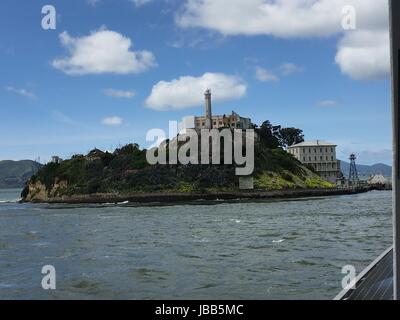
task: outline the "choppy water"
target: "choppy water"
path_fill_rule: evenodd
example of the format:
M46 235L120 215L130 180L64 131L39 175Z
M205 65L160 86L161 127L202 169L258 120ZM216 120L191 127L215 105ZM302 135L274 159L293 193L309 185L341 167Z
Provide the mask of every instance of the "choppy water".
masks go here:
M285 201L242 203L223 203L138 207L127 205L91 206L41 205L9 203L18 198L19 190L0 190L0 299L203 299L331 299L341 290L341 267L352 263L359 272L391 244L391 192L374 192L356 195ZM57 273L57 290L49 292L41 288L41 268L45 265L55 265Z

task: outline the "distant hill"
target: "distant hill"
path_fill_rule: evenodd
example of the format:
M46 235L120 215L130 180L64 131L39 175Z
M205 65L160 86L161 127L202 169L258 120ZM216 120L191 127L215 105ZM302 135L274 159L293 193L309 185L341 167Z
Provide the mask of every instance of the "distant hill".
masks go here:
M359 176L368 176L373 175L380 174L387 177L390 177L392 173L392 167L385 164L379 163L380 164L375 164L370 166L368 165L361 165L357 164L357 168ZM342 161L341 162L341 169L343 173L346 177L349 175L350 168L350 164L348 162Z
M0 161L0 189L9 188L23 188L25 184L42 166L42 165L36 162L30 160L16 161L10 161Z

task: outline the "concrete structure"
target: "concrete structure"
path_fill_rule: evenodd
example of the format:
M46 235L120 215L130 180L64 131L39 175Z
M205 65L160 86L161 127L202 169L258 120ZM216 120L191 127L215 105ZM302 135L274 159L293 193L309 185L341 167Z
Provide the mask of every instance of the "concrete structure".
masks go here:
M205 93L205 116L190 116L183 118L179 126L179 132L184 134L186 129L194 129L198 130L205 129L219 129L223 128L240 129L245 130L254 128L250 118L245 118L233 111L231 115L212 115L212 99L211 92L208 88Z
M239 189L242 190L253 190L254 188L254 180L252 176L241 176L243 177L239 177Z
M60 157L56 156L52 156L51 164L52 163L59 164L63 161L62 160Z
M211 90L209 89L207 89L205 93L205 129L213 129L212 111L211 106Z
M340 168L340 161L337 160L336 155L336 149L337 145L328 142L318 140L314 141L303 142L295 145L288 148L288 152L301 162L306 165L312 166L319 175L326 180L332 183L336 183L341 171Z
M212 128L217 129L223 128L242 129L244 130L249 129L253 129L253 126L251 122L251 119L242 117L238 114L233 111L231 115L220 115L212 116L211 119L212 124ZM202 116L198 117L195 117L195 129L208 129L207 121L207 117Z
M253 125L250 118L244 118L240 116L240 115L233 111L231 115L212 115L212 110L211 91L208 89L205 93L205 116L194 117L194 128L199 130L204 129L218 129L223 128L242 129L244 130L249 129L253 129Z

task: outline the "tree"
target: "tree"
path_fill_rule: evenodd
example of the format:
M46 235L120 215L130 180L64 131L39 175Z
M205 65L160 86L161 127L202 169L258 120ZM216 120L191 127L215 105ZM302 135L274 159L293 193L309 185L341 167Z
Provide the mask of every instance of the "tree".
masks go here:
M304 135L302 130L300 129L295 128L291 127L292 128L284 128L280 129L279 134L279 145L285 148L299 143L304 142Z
M272 125L269 120L265 121L264 121L258 131L259 136L261 145L262 145L267 148L274 149L279 147L279 140L276 135L277 127L272 126Z

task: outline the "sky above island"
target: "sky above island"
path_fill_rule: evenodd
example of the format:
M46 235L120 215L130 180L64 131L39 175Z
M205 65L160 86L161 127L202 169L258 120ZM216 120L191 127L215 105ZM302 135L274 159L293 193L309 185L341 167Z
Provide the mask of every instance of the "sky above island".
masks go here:
M229 0L51 0L44 1L1 0L0 8L0 160L40 159L47 162L53 154L66 158L77 153L86 153L95 147L109 151L132 141L147 148L146 133L153 128L168 129L168 121L180 121L183 116L204 114L203 94L205 87L213 90L213 114L228 114L233 110L259 124L266 120L285 126L293 126L303 129L307 140L325 140L338 144L338 157L344 160L354 151L362 164L391 163L391 126L388 18L387 0ZM44 30L41 25L43 5L52 4L57 10L57 30ZM343 8L351 4L356 10L356 30L344 30L342 26Z

